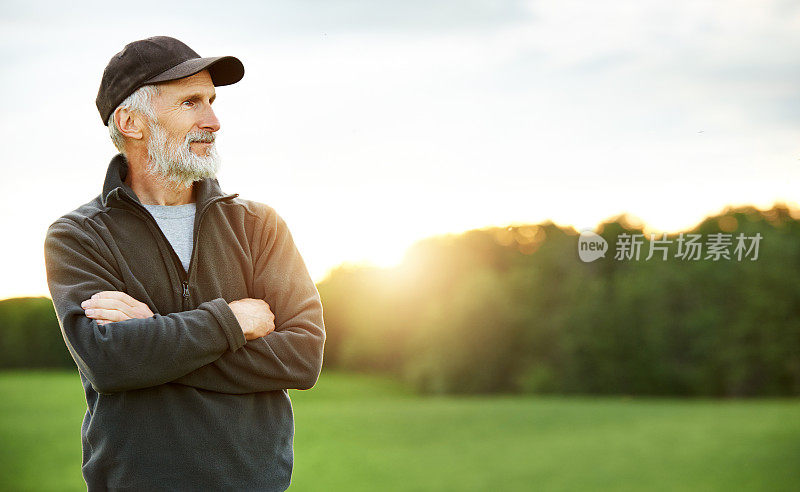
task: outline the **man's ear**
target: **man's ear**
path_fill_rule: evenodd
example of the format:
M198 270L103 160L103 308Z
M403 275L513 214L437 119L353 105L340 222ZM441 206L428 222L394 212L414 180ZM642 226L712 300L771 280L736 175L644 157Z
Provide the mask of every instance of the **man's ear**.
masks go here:
M139 140L143 138L143 121L140 115L131 111L126 108L118 108L114 114L114 118L121 133L126 137Z

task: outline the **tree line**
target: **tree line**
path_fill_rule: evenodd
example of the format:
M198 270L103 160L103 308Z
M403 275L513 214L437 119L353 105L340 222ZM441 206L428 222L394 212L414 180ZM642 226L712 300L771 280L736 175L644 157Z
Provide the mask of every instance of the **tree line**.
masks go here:
M579 260L577 230L548 223L476 230L461 234L429 238L414 245L397 268L340 267L319 284L329 337L326 348L326 364L347 369L384 372L398 376L425 393L523 393L663 395L734 397L800 394L800 240L800 213L781 204L763 212L752 207L729 208L690 230L668 236L672 249L646 260L651 237L624 215L602 224L597 231L610 247L605 257L589 263ZM731 242L727 259L703 251L699 259L678 255L679 238L685 242L691 234L707 240L721 238ZM614 253L620 237L644 239L640 260ZM735 257L736 239L740 234L745 238L760 237L757 259Z
M800 213L781 204L765 211L749 207L730 208L681 234L651 236L624 214L600 225L595 231L608 245L606 256L587 263L579 258L579 233L572 228L546 223L482 229L424 239L410 248L401 264L394 268L342 265L317 284L323 301L326 330L325 367L383 373L402 379L423 393L525 393L654 395L731 397L800 395L800 275ZM74 367L63 341L49 298L21 298L0 301L0 368ZM737 237L761 238L756 251L737 259ZM696 258L686 257L685 245L690 236L703 239L707 248ZM712 254L712 239L729 241L726 257ZM638 260L631 255L631 237L642 249ZM646 260L652 245L656 254Z

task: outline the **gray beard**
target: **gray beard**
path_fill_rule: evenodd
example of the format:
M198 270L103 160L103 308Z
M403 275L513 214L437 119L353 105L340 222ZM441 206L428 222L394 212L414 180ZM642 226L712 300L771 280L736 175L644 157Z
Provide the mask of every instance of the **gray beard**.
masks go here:
M212 132L200 131L189 132L183 142L167 139L167 132L160 124L150 122L149 127L151 133L147 146L148 150L149 162L146 168L146 172L160 180L169 188L181 190L190 187L193 182L215 177L219 167L219 156L214 142L215 136ZM211 141L212 145L207 150L206 155L202 156L193 153L190 148L190 143L196 141Z

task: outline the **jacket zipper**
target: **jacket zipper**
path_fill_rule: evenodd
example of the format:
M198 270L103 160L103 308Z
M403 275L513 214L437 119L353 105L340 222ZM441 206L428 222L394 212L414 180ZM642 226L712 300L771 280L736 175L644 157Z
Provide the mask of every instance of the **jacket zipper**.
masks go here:
M188 280L190 275L196 254L199 231L206 211L214 203L227 199L238 197L238 193L216 197L208 201L198 213L200 214L193 236L193 244L192 253L188 270L184 270L183 266L179 258L158 224L146 208L131 198L124 192L118 191L117 194L144 214L145 220L158 231L163 241L167 246L172 256L174 265L176 265L181 280L182 292L182 311L191 310L189 284Z
M182 283L183 289L183 295L184 305L188 306L189 302L189 286L187 281L183 281Z

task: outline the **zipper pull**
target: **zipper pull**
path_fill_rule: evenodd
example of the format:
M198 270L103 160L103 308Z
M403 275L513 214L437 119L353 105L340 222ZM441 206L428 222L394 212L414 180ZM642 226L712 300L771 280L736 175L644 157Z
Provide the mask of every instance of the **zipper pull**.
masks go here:
M183 289L183 296L184 300L188 302L189 300L189 289L188 282L184 281L183 283L182 281Z

